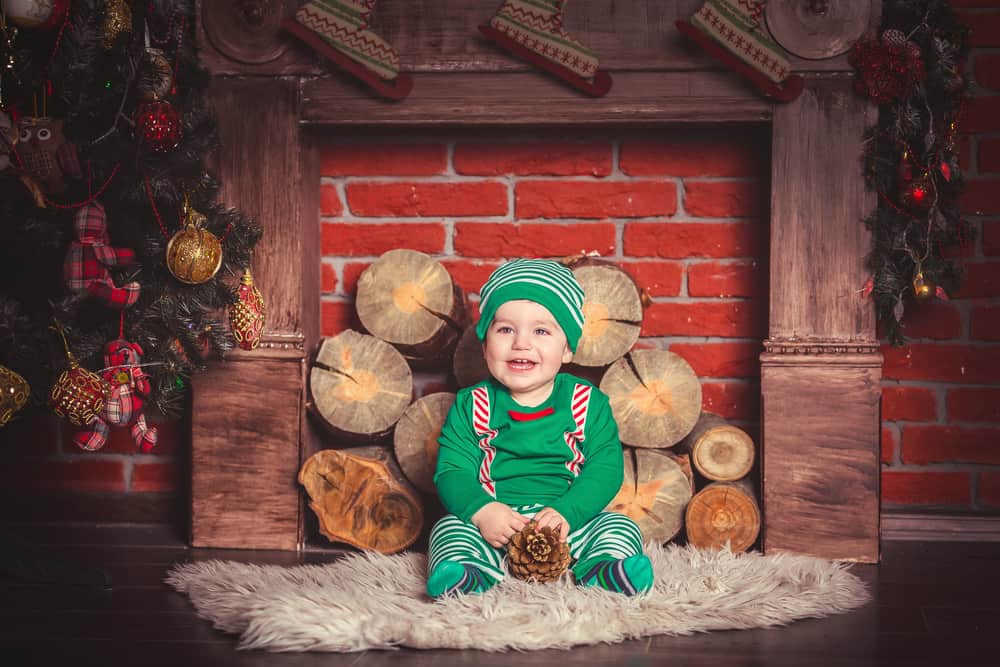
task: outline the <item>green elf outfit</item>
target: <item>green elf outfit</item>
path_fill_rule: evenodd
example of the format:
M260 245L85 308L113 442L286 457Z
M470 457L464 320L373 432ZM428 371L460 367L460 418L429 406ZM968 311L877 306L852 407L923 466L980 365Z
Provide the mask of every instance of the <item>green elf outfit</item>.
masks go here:
M555 378L552 394L542 404L528 408L517 403L504 386L492 378L459 391L443 426L434 481L448 513L435 524L430 535L427 592L432 596L485 591L505 577L504 550L490 546L470 519L482 506L499 500L528 518L547 506L559 512L571 526L568 538L576 582L632 595L651 589L653 577L651 563L642 552L642 535L636 523L622 514L602 511L619 490L623 479L623 455L616 424L606 395L588 381L560 372ZM582 330L582 290L570 270L551 260L514 260L497 269L481 290L481 319L477 332L482 341L498 307L508 300L527 299L547 307L566 334L571 349L575 349Z

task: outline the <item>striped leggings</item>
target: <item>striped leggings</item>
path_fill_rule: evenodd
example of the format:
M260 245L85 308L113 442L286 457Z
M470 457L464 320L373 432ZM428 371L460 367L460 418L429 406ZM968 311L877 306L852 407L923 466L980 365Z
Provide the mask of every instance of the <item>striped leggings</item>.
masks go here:
M604 560L619 560L642 553L642 539L640 530L633 520L621 514L603 511L568 535L571 556L574 562L571 568L577 581L598 562ZM488 578L495 583L504 578L506 548L496 548L488 543L474 524L464 522L453 514L447 514L434 524L429 539L428 574L442 561L449 560L476 567ZM511 506L515 511L529 518L542 509L542 505L535 504L526 506Z

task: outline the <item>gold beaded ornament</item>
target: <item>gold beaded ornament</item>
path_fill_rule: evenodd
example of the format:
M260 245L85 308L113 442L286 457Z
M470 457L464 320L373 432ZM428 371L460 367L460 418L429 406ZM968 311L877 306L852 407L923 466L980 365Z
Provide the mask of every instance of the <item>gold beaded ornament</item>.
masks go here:
M26 380L16 372L0 364L0 427L6 425L17 411L23 408L27 401L30 394L30 388Z
M108 384L97 374L80 366L70 351L64 334L60 327L59 332L62 337L69 365L62 373L51 389L49 396L49 404L55 414L66 419L75 426L82 427L91 424L102 413L108 393Z
M248 267L242 276L236 302L230 307L230 327L235 341L242 349L253 350L259 345L266 317L265 303L259 289L254 285L253 277Z
M222 244L215 235L203 228L208 218L195 210L185 201L185 227L173 235L167 245L166 256L167 267L175 278L187 284L201 284L211 279L220 270L222 259Z

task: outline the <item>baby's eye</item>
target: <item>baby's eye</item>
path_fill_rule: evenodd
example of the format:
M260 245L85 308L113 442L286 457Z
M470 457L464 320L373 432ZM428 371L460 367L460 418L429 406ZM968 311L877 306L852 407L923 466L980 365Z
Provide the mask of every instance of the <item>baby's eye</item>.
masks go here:
M541 336L546 336L550 334L550 330L543 328L536 328L535 330L535 334Z
M498 333L505 334L513 333L513 331L512 327L508 326L500 326L496 328L496 332Z

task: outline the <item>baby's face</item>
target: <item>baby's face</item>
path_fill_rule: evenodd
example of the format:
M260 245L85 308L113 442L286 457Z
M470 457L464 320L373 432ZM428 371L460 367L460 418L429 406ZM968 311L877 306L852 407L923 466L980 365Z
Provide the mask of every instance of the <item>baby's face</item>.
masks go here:
M566 336L548 309L536 302L525 300L513 300L502 304L497 310L490 326L483 346L485 359L490 373L509 390L515 401L527 407L535 406L546 400L551 393L555 377L562 365L572 360L572 353L568 346Z

